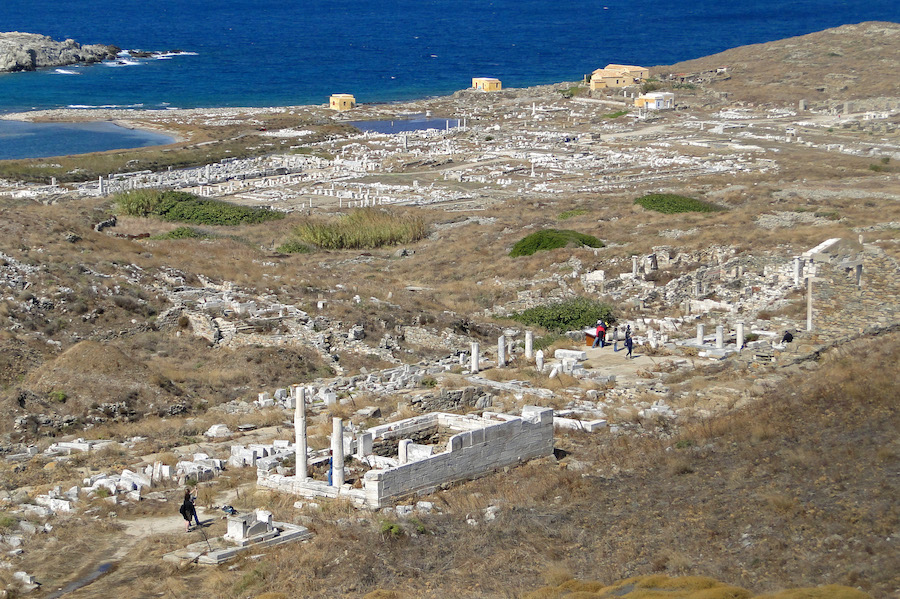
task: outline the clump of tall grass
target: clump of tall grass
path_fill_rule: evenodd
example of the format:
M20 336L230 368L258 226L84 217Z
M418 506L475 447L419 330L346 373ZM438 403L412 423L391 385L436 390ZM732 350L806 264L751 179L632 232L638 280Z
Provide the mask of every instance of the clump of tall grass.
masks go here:
M308 243L324 249L372 249L392 245L415 242L425 237L427 230L424 222L419 216L401 215L387 210L371 208L363 208L354 210L336 219L327 221L311 219L296 228L294 232L299 241Z
M246 224L256 224L271 220L285 218L283 213L264 208L255 208L240 206L220 201L205 199L190 193L175 191L165 191L154 189L144 189L122 192L113 198L123 214L140 217L155 216L167 221L206 225L232 226Z

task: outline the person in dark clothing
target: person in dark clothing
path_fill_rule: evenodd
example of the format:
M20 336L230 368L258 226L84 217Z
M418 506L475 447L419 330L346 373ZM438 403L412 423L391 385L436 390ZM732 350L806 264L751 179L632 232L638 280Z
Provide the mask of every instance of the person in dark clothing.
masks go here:
M194 503L194 497L190 489L186 489L183 502L179 510L186 523L186 532L189 532L192 518L199 528L200 524Z
M632 350L633 352L633 340L631 334L630 336L630 331L626 331L626 337L624 343L625 347L627 350L626 358L633 359Z
M789 343L793 341L793 336L791 332L786 330L781 341L782 344Z

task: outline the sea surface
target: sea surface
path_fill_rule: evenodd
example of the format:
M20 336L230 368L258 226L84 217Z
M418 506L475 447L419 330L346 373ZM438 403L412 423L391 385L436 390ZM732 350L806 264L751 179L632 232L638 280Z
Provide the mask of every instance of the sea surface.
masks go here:
M36 123L0 120L0 159L35 158L168 144L174 141L172 137L148 131L128 129L109 122L65 123Z
M707 55L742 45L769 41L868 20L900 21L900 3L896 0L671 0L656 2L620 0L347 0L339 3L316 0L119 0L108 4L77 0L3 0L0 10L0 31L32 32L87 43L111 44L127 49L181 52L164 58L0 75L0 112L75 106L130 106L148 108L324 104L331 92L353 93L360 103L404 100L446 94L470 86L472 76L498 76L508 88L582 79L583 75L610 62L660 66Z

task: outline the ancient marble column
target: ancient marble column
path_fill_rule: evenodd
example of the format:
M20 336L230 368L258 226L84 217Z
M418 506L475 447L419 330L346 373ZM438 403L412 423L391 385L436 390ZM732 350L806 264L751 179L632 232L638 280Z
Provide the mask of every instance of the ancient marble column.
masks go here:
M294 425L295 429L295 471L298 479L306 479L308 476L307 465L307 432L305 407L306 399L306 389L300 385L292 385L292 391L295 403Z
M341 418L334 417L333 420L333 430L331 443L332 453L332 486L340 488L344 483L344 462L343 439L343 428Z

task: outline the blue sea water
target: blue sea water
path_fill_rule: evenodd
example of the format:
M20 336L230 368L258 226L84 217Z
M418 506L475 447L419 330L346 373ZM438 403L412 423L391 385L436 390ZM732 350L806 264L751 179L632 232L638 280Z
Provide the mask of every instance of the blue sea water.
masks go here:
M69 123L36 123L0 120L0 160L6 159L35 158L103 151L117 149L169 144L175 141L172 137L148 131L128 129L109 122Z
M895 0L671 0L656 2L628 0L347 0L339 3L316 0L122 0L110 4L78 0L4 0L0 9L0 31L26 31L87 43L102 43L147 50L182 50L191 54L115 67L101 65L0 75L0 112L83 105L141 106L146 108L285 105L324 103L332 92L354 93L360 102L402 100L449 93L469 86L472 76L496 76L509 88L577 79L608 62L660 65L703 56L741 45L769 41L867 20L900 21L900 3Z

